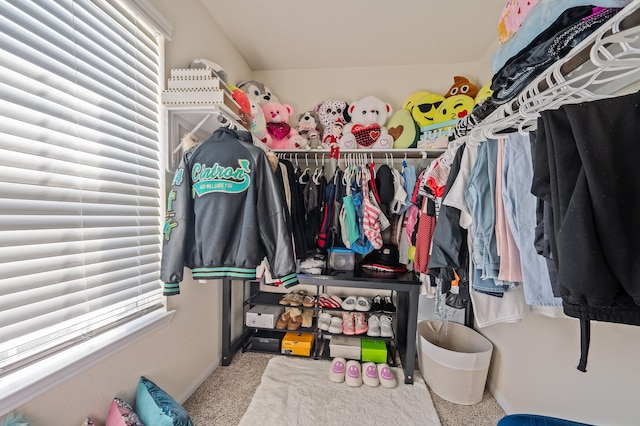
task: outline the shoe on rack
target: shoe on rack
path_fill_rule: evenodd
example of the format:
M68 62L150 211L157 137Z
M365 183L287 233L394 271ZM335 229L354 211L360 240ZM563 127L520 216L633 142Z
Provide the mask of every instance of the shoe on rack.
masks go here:
M356 296L349 296L343 300L341 304L342 309L348 311L352 311L356 309L356 306L357 300Z
M301 327L304 328L308 328L312 327L313 323L313 309L304 309L302 310L302 314Z
M342 315L343 334L348 335L354 335L355 333L355 327L354 314L352 313L343 312Z
M316 303L316 301L315 297L309 295L305 295L303 298L302 302L302 306L309 308L314 307Z
M303 305L303 300L306 294L306 292L305 292L299 291L301 292L292 292L291 295L289 302L289 305L293 307L298 307Z
M346 362L345 358L337 357L332 360L329 376L330 381L337 383L341 383L345 381Z
M349 386L354 387L358 387L362 385L362 381L361 366L359 362L354 360L349 360L346 364L345 383Z
M291 317L290 314L290 309L288 309L282 314L281 314L276 323L276 329L283 330L287 328L287 325Z
M382 312L383 307L382 298L380 295L376 295L373 299L372 302L371 311L374 312Z
M372 314L369 316L368 323L368 328L367 335L373 337L380 337L380 320L378 316Z
M324 293L319 296L319 297L317 301L318 306L324 308L331 309L335 309L341 305L336 306L336 301L329 296L328 294Z
M336 334L341 334L343 331L343 320L339 317L335 316L335 317L332 316L329 327L328 329L329 333Z
M362 312L367 312L371 310L371 306L372 306L370 299L367 298L362 296L359 296L356 301L355 311L356 310Z
M284 295L278 303L281 305L288 306L290 305L290 303L293 293L288 293Z
M292 331L296 331L301 327L303 319L302 312L299 308L292 308L289 310L290 318L287 324L287 330Z
M320 314L318 318L318 328L323 331L329 331L329 329L332 317L329 313L324 312Z
M394 313L396 312L396 308L392 301L391 297L387 295L384 299L383 308L384 309L382 309L384 313Z
M356 335L360 335L368 332L368 327L367 323L365 319L365 314L360 312L352 314L354 319L354 331Z
M383 337L393 337L392 320L393 319L389 316L385 315L381 315L379 319L380 321L380 336Z
M378 369L375 363L371 362L367 362L362 364L362 379L364 384L371 387L377 387L380 383L378 375Z
M395 377L393 372L387 364L383 363L377 365L379 381L381 386L387 388L395 388L397 384Z

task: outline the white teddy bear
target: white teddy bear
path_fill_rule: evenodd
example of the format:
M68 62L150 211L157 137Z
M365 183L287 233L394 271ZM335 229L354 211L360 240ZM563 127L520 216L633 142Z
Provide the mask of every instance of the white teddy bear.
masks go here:
M354 149L358 148L367 149L388 149L392 148L394 140L385 126L386 121L392 113L392 107L375 96L368 96L360 100L351 103L348 110L351 120L343 129L343 133L338 142L340 147L344 149Z

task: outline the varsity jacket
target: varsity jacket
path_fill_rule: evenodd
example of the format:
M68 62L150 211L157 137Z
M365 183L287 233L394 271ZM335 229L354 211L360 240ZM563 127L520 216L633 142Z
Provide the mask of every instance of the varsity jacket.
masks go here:
M256 268L266 256L271 273L277 282L287 287L297 284L296 266L291 235L288 229L282 190L279 186L264 151L253 145L250 132L220 128L206 141L186 152L175 174L168 197L166 218L164 226L161 278L164 283L164 295L168 296L180 294L179 283L183 278L184 267L190 268L194 279L216 279L226 277L247 280L256 279Z

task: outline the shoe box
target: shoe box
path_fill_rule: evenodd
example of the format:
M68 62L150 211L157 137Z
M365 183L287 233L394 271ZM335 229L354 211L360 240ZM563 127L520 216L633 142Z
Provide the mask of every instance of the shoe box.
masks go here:
M377 363L387 363L387 349L386 344L384 340L366 339L362 338L361 341L361 357L363 362L367 361Z
M263 351L268 352L279 353L283 336L283 333L276 331L260 331L251 337L251 349L257 351Z
M246 312L246 326L250 327L271 329L275 328L276 323L281 314L284 312L284 308L279 306L256 305Z
M356 337L343 336L339 335L333 335L329 345L331 358L340 357L347 359L360 360L361 358L361 345L360 338Z
M310 333L287 332L282 339L281 348L281 353L288 354L306 356L310 356L314 341L314 335Z

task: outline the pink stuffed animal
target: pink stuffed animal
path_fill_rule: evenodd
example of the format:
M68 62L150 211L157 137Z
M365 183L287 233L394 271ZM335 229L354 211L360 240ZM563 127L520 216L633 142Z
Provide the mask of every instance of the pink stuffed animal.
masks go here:
M268 147L272 149L297 149L307 144L307 140L299 134L297 130L289 125L288 121L293 112L291 105L281 104L277 102L267 102L261 106L263 112L265 117L267 130L266 141Z

